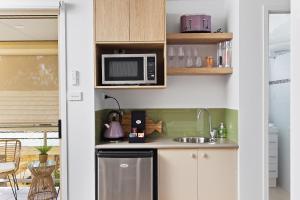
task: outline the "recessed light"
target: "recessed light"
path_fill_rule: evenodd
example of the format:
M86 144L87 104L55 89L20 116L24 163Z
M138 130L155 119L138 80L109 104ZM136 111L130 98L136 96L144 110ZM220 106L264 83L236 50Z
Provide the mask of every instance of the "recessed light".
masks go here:
M23 25L15 25L15 28L20 29L24 29L26 27Z

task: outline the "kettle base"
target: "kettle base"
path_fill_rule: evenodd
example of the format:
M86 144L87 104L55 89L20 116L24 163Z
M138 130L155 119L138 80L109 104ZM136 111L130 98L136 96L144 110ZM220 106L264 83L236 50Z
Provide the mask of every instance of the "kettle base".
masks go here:
M104 141L107 142L114 143L118 143L124 141L124 138L105 138Z

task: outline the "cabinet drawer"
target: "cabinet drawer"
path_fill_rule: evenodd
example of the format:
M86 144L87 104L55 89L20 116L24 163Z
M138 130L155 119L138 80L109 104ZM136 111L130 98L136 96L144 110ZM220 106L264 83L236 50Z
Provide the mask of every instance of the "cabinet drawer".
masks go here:
M278 157L276 156L269 155L269 163L274 163L278 164Z
M269 177L272 177L275 178L273 177L277 178L278 176L278 171L276 170L269 170Z
M269 156L276 156L277 158L278 154L278 148L269 148Z
M274 134L269 134L269 142L278 142L278 135Z

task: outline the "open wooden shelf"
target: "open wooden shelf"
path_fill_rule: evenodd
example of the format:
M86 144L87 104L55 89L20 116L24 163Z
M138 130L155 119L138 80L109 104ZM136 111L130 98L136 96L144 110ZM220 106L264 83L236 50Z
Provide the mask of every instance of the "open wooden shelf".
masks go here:
M229 41L233 39L233 34L231 33L167 33L167 44L213 44L226 41Z
M220 67L222 68L216 67L211 68L201 67L168 67L167 72L168 75L226 75L231 74L233 73L233 69L229 67Z

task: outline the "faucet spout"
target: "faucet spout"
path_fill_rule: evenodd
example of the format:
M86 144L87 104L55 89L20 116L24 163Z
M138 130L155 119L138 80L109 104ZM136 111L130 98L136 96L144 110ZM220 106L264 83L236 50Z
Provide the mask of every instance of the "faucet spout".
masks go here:
M211 115L208 109L206 108L202 108L204 109L200 109L197 115L197 119L200 119L200 117L203 111L207 112L208 116L209 124L209 131L211 135L212 131L212 120Z

